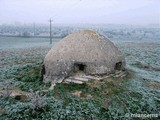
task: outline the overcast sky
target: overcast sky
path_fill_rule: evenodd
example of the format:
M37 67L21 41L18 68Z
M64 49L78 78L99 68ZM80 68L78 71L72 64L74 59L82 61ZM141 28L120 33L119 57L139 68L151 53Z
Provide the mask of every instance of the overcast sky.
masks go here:
M141 25L148 24L159 24L160 26L160 0L0 0L0 24L7 23L34 23L32 22L39 23L47 23L49 18L52 18L54 21L54 23L83 23L98 24L102 23L111 24L143 24Z

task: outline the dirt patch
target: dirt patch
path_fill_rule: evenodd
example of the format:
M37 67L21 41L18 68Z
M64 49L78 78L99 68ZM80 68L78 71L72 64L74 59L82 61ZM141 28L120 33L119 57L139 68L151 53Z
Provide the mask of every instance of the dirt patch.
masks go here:
M23 91L18 88L10 88L8 89L0 90L0 96L9 97L13 97L18 100L26 100L28 97L30 93Z
M76 91L72 92L72 94L78 97L81 97L82 91Z
M160 89L160 82L156 82L152 83L146 84L147 87L151 89Z
M0 115L5 113L5 110L0 107Z

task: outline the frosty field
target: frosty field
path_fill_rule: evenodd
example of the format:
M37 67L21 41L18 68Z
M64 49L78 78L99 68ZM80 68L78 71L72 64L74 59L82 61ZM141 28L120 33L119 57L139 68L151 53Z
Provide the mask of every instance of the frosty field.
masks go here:
M108 117L114 119L121 118L119 119L124 119L126 113L153 114L160 114L160 41L118 41L114 40L115 45L119 48L124 55L126 60L126 69L130 71L131 77L126 78L126 80L121 83L120 86L124 90L117 94L112 94L112 104L110 104L107 110L102 113L103 119ZM46 54L52 46L49 44L49 40L45 38L15 38L7 37L9 38L1 37L0 38L0 90L5 89L8 85L11 89L11 87L18 86L22 82L17 80L17 72L21 71L28 66L32 66L41 65ZM158 119L153 117L152 119ZM3 106L2 103L0 105Z

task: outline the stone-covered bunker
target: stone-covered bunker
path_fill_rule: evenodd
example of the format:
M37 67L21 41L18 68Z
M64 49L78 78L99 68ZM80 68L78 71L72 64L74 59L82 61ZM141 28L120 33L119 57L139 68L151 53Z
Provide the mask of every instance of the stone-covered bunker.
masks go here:
M83 73L86 75L103 75L112 73L116 70L121 70L123 69L125 64L125 60L122 54L114 44L109 40L103 36L94 31L88 30L84 30L82 31L76 32L69 35L61 40L53 46L46 56L44 60L44 67L45 71L43 77L45 82L50 81L57 82L61 82L66 78L75 74L79 72Z

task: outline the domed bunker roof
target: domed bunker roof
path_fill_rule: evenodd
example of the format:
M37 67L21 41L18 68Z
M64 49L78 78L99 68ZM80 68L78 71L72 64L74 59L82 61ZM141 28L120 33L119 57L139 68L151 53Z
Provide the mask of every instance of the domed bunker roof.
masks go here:
M61 40L53 46L46 56L44 60L44 67L45 71L44 76L44 81L51 81L58 82L64 79L69 76L73 75L75 73L79 72L83 72L87 75L98 75L109 74L117 69L119 70L124 68L125 63L125 59L121 53L118 49L112 42L101 35L94 31L88 30L84 30L82 31L76 32L69 35Z

